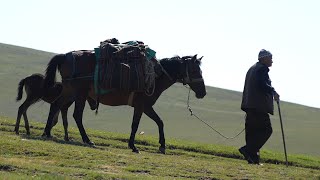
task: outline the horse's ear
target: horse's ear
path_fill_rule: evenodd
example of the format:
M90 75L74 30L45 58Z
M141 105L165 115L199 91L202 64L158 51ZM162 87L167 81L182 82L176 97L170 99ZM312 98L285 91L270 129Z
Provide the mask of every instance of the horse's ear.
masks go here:
M192 59L197 59L197 55L198 54L194 55Z
M194 55L191 59L192 62L196 62L197 60L197 55L198 54Z
M201 61L204 56L202 56L202 57L197 60Z

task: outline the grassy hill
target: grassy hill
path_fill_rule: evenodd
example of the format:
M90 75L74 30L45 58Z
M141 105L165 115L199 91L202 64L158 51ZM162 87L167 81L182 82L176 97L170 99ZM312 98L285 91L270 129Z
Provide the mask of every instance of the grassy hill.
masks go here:
M40 138L44 124L34 122L31 129L32 135L28 137L23 135L17 136L12 131L15 121L11 119L0 117L0 179L89 179L320 179L320 158L303 155L288 154L290 166L286 167L283 160L283 154L265 150L260 153L265 166L249 165L242 158L235 147L198 143L173 139L167 139L167 146L168 148L166 156L158 153L158 148L157 137L141 135L137 135L137 147L141 150L141 154L132 153L127 147L127 141L128 135L124 134L87 129L96 145L95 148L83 145L77 129L72 127L70 130L70 136L73 141L67 142L63 141L63 130L61 125L52 129L56 138L50 139L44 139Z
M165 124L165 132L166 138L175 138L185 140L190 142L198 142L214 144L227 145L238 147L244 144L244 133L234 140L226 140L214 132L198 120L191 116L186 108L188 90L180 84L177 84L165 91L155 106L155 109L163 120ZM12 119L16 118L17 109L22 102L15 102L18 82L23 78L33 73L43 73L49 60L55 54L36 50L4 44L0 44L0 116L10 117ZM244 128L244 114L239 108L242 93L213 87L207 87L208 95L202 100L198 100L192 95L190 104L197 115L215 128L228 136L234 136ZM288 153L306 154L320 156L320 140L319 125L320 109L308 107L292 103L282 102L281 106L284 124ZM84 126L88 128L119 133L124 133L128 134L130 130L133 109L125 106L119 107L100 106L99 113L96 117L87 107L84 113ZM275 114L272 118L274 132L271 138L263 148L282 152L283 148L278 114ZM49 107L46 103L40 102L29 109L28 114L32 125L36 122L46 122ZM144 131L146 135L153 135L157 136L158 130L156 124L151 120L145 116L143 116L140 124L139 131ZM69 111L69 123L74 126L74 121L72 117L73 105ZM91 133L87 134L91 137Z

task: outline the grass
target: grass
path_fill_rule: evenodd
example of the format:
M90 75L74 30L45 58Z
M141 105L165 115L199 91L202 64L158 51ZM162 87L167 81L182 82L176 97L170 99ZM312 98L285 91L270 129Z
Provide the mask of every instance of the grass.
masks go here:
M90 137L96 144L95 148L89 147L81 143L80 137L77 129L73 128L69 130L72 141L68 142L63 141L63 130L60 126L53 128L54 139L44 139L40 137L44 124L32 122L31 136L24 135L23 126L21 135L16 135L12 132L14 127L14 120L2 117L0 117L0 179L28 179L32 178L37 179L294 179L320 179L320 158L309 156L293 154L289 154L289 159L290 165L288 168L284 165L283 154L271 151L262 151L261 155L264 166L249 165L242 158L235 147L200 143L196 143L175 139L167 139L167 151L166 155L158 154L158 147L157 138L152 136L138 135L136 143L142 154L133 153L127 147L127 142L128 134L122 134L89 129L88 133Z
M186 103L188 90L180 84L176 84L163 93L154 107L157 112L164 122L165 126L165 134L167 138L175 138L188 141L239 147L244 144L244 133L234 140L226 140L221 137L199 121L190 115L186 107ZM49 60L55 54L46 52L15 46L0 43L0 105L0 116L3 116L12 118L16 117L18 108L22 102L15 102L16 92L18 83L21 79L33 73L43 73ZM218 130L227 136L234 136L244 128L244 113L240 110L241 92L232 91L213 87L207 87L207 96L201 100L197 99L192 95L190 104L194 111L199 117ZM319 125L320 109L308 107L296 104L285 102L281 102L281 107L288 153L292 153L309 155L320 156L320 140ZM125 106L121 107L100 106L98 115L86 108L84 115L84 125L86 128L123 133L129 133L132 119L133 109ZM282 139L278 114L271 116L274 134L263 148L280 152L283 151ZM45 123L47 119L49 107L47 103L39 102L31 107L28 111L29 120ZM158 130L156 124L146 116L143 116L140 125L139 130L144 131L146 135L150 135L157 136ZM72 115L73 109L73 105L69 111L69 122L71 126L75 126Z

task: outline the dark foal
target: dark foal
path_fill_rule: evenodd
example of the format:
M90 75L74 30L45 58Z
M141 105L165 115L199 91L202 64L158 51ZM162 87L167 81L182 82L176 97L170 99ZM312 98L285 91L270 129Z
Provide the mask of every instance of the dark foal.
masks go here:
M25 124L26 132L27 135L30 135L30 129L27 115L27 111L30 106L35 103L41 100L51 104L61 96L62 91L63 87L62 84L57 82L46 94L43 88L44 80L44 76L41 74L33 74L25 78L20 81L18 87L18 94L16 100L18 101L22 99L23 93L23 86L27 95L26 99L23 103L19 108L16 122L15 129L16 134L19 134L19 128L21 116L23 115ZM65 134L65 140L67 141L69 140L68 133L67 128L68 130L67 112L69 107L74 101L65 102L65 105L60 108L61 112ZM93 111L96 107L96 102L92 99L88 97L88 103ZM52 127L57 124L58 120L59 111L55 114L53 122Z
M172 85L177 82L188 84L193 91L194 91L197 98L203 98L206 94L206 90L200 66L201 62L201 58L198 58L196 56L190 56L167 58L160 60L163 73L160 77L156 78L155 85L155 90L153 94L149 96L142 92L131 93L118 91L117 90L99 96L99 102L103 104L112 106L129 105L134 107L134 112L131 127L131 133L128 145L132 150L134 152L139 152L134 143L135 137L142 114L144 113L153 120L158 126L159 134L160 152L165 153L165 140L163 127L164 127L163 121L162 121L153 108L153 106L163 91L164 91ZM53 87L55 81L56 69L59 69L64 86L72 89L70 95L76 95L75 100L75 107L73 115L75 119L84 143L91 145L93 144L88 137L82 124L83 110L85 105L85 101L88 96L94 99L97 97L94 90L94 81L91 79L80 79L69 81L65 81L63 80L72 77L73 67L77 66L77 72L80 72L85 75L93 74L95 67L95 57L94 53L85 53L80 56L76 57L76 63L74 66L73 62L67 60L65 54L61 54L57 55L50 60L46 72L45 84L44 86L48 88ZM62 105L63 107L63 99L61 98L54 103L55 106L50 110L50 112L44 133L50 138L51 125L55 114ZM131 98L132 103L129 102Z

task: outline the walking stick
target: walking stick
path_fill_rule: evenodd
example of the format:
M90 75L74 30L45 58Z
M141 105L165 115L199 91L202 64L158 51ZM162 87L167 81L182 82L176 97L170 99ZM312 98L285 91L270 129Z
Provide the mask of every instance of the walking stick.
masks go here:
M279 100L275 102L277 102L279 114L281 127L282 135L283 142L285 155L286 165L288 168L288 163L287 156L286 147L284 133L282 119L280 108L280 104L279 101Z

